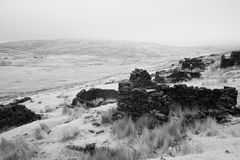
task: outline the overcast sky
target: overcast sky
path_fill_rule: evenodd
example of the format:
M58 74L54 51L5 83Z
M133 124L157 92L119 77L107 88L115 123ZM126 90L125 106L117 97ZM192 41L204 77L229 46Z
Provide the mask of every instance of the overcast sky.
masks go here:
M182 46L201 45L240 44L240 0L0 0L0 42L34 39L82 38L132 40L137 41L156 42L161 44Z

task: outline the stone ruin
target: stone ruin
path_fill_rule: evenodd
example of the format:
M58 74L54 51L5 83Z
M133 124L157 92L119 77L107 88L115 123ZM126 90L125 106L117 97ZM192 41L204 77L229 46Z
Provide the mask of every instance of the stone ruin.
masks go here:
M111 89L105 89L93 88L89 90L86 90L84 89L79 92L74 99L73 98L72 105L73 107L79 105L84 107L91 108L99 106L104 104L116 102L118 99L118 91Z
M228 57L227 59L225 55L222 55L221 60L220 68L224 68L231 67L236 65L240 65L240 51L233 51L230 55L229 59Z
M195 78L199 78L201 77L201 73L199 72L186 71L180 70L174 69L176 70L171 70L167 73L164 73L157 71L154 76L155 76L154 81L156 83L174 83L187 81L191 80Z
M181 69L184 70L189 70L198 69L203 70L205 69L205 65L201 58L185 58L184 60L180 60L179 63L180 65L181 63Z
M215 118L220 122L224 122L229 114L240 114L240 110L235 107L237 103L237 97L238 93L236 89L231 87L225 87L222 89L213 89L213 90L201 87L189 87L185 85L173 85L175 86L159 85L151 83L149 78L148 81L144 80L145 84L141 84L141 86L136 85L135 82L140 81L139 77L146 77L141 75L141 73L147 74L146 70L138 73L138 78L126 80L119 83L119 91L118 110L123 113L128 115L135 119L145 114L149 114L157 118L162 122L167 121L170 112L174 107L181 106L181 110L191 110L197 107L198 113L196 116L197 117L203 118L207 116L211 116ZM135 70L134 73L135 75L138 70ZM150 86L147 84L151 84Z
M12 127L16 127L25 124L41 119L41 116L37 114L28 109L23 105L17 104L20 103L30 98L25 98L27 99L18 100L12 103L10 103L6 105L0 105L0 131L2 131Z
M174 71L173 73L166 77L167 78L169 82L174 83L179 82L186 81L190 80L194 78L199 78L201 77L201 73L200 72L196 72L182 71L176 71L178 70Z

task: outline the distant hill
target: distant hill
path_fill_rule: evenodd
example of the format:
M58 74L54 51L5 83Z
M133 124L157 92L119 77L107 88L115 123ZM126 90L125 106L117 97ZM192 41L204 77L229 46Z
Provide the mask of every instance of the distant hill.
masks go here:
M174 62L185 57L193 57L202 55L215 54L225 52L225 50L207 47L206 48L188 47L176 47L160 45L155 43L132 42L128 41L86 40L30 40L28 41L23 41L3 43L0 44L0 89L1 87L0 96L13 95L16 93L23 93L27 92L59 87L74 84L78 84L86 81L90 81L113 76L115 77L119 75L127 74L136 67L152 70Z

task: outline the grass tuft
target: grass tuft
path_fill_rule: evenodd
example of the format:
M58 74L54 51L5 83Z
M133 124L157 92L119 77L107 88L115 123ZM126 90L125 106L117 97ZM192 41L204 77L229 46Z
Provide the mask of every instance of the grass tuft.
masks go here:
M114 122L114 123L112 127L112 131L115 136L116 134L119 139L120 139L132 137L136 137L137 135L137 130L135 125L132 119L127 117L125 117L122 119Z
M28 160L32 158L35 154L36 153L36 149L32 146L31 146L27 143L21 138L17 138L17 140L13 142L14 141L5 140L7 139L2 138L0 142L0 154L2 159L0 160Z
M62 139L61 140L65 142L66 141L68 141L74 139L78 136L80 132L78 128L79 127L65 127L65 128L62 133Z

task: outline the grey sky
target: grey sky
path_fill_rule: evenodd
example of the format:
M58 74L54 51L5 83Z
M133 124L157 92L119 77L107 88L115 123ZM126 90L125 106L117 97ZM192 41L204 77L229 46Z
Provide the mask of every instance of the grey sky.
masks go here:
M0 42L34 39L80 38L115 39L154 42L162 44L173 45L181 45L185 46L198 45L240 44L240 0L0 0Z

